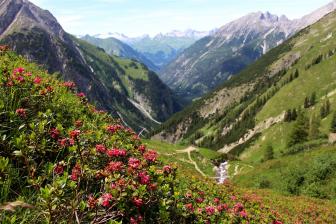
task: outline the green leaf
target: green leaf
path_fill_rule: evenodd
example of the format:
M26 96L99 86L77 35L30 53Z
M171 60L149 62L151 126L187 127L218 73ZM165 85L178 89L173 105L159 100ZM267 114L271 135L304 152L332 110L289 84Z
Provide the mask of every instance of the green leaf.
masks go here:
M21 151L14 151L13 154L14 156L21 157L23 155Z

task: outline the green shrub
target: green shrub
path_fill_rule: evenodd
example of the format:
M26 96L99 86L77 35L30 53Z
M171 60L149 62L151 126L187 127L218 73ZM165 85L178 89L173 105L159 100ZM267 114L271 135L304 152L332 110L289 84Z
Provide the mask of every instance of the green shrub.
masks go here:
M328 143L328 140L326 139L316 139L318 140L314 140L300 144L297 144L291 147L287 148L285 152L283 152L283 155L290 155L298 153L304 151L313 149L317 147Z

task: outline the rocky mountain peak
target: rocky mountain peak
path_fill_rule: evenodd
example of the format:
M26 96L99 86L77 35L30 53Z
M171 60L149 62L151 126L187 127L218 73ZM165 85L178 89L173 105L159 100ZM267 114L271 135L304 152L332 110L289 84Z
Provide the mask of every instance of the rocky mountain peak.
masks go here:
M324 16L336 10L336 0L333 0L328 4L322 7L303 17L302 18L293 20L293 24L297 30L301 29L314 23L321 19Z
M40 8L27 0L3 0L0 4L0 17L2 18L0 22L0 35L3 36L11 31L23 29L30 29L34 27L42 28L44 30L63 39L64 31L54 16L48 11Z

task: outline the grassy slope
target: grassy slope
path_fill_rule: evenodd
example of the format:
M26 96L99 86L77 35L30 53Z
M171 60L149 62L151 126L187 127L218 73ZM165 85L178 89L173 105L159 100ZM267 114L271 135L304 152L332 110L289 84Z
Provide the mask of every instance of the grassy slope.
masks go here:
M114 102L118 110L122 112L123 119L132 127L138 127L139 131L142 129L139 127L145 127L149 130L157 126L157 123L147 117L134 107L128 100L128 98L140 103L155 120L162 121L164 120L174 112L180 109L180 106L177 102L170 89L162 83L155 73L149 70L145 65L130 59L126 59L106 54L103 49L94 46L80 39L74 39L78 44L80 48L84 53L84 56L87 62L104 84L108 88L113 92L118 92L122 97L116 98Z
M323 61L307 69L305 68L320 54L326 55L331 50L335 49L336 38L329 33L335 33L336 27L336 18L335 14L331 14L319 22L311 27L308 34L297 38L296 43L292 50L301 53L302 57L298 63L282 78L285 79L296 69L300 71L300 76L290 83L281 88L265 105L256 117L258 123L268 118L277 116L287 109L298 108L303 108L304 98L316 91L317 99L317 103L312 107L305 110L309 117L312 113L319 115L320 109L327 95L330 102L332 111L336 110L336 98L334 91L336 87L335 56L323 59ZM328 156L331 158L336 158L335 146L324 146L311 149L311 151L300 153L296 155L282 157L281 152L286 151L286 145L288 138L294 124L281 122L264 131L260 137L239 156L242 161L240 166L245 168L233 179L237 184L248 187L259 187L261 181L265 180L270 182L270 188L283 193L289 192L286 189L286 176L290 175L296 171L288 172L291 170L304 170L307 172L313 172L314 167L314 163L318 163L318 159L322 156ZM317 180L316 183L319 189L316 197L336 198L335 192L336 180L336 173L331 170L331 174L324 180ZM262 163L263 151L269 143L273 146L276 159L268 162ZM328 135L332 114L321 121L320 129L321 133ZM315 195L308 186L303 186L305 190L301 190L300 194L307 194L313 196ZM246 168L246 164L253 166L255 168ZM311 183L311 189L314 183ZM231 169L231 173L235 172ZM238 163L233 163L234 166Z
M316 91L317 99L317 104L313 107L306 110L309 115L314 113L319 114L321 105L324 103L325 96L329 94L328 98L331 104L332 111L335 107L335 103L336 97L333 93L336 87L335 80L336 76L334 60L335 60L335 55L314 66L307 70L305 69L306 65L310 64L314 58L320 54L326 54L329 50L333 50L336 42L336 38L332 37L327 40L320 42L324 39L332 32L336 30L336 17L332 14L321 23L315 24L310 30L311 35L301 36L296 42L302 44L294 46L293 51L299 52L303 55L299 62L282 78L285 79L296 69L301 73L299 77L283 87L270 99L256 116L257 123L263 121L270 117L274 117L279 115L288 109L299 108L303 107L304 98ZM286 142L292 126L292 124L284 123L280 123L265 131L255 144L242 155L242 159L250 159L256 162L260 157L260 152L257 150L270 143L272 144L276 152L278 152L285 149ZM329 134L329 126L331 119L331 114L328 117L322 120L320 130L325 134Z
M196 170L194 165L190 163L190 161L186 152L181 153L177 152L185 149L189 146L178 145L174 145L166 143L161 141L151 140L143 140L149 148L153 148L159 152L160 156L165 163L176 163L178 167L180 167L183 172L190 172L195 175L200 175L200 173ZM213 169L214 165L210 160L218 158L220 154L212 150L207 149L203 148L197 148L197 151L190 152L192 159L196 162L199 167L201 171L209 177L214 177L215 173Z
M324 177L320 179L315 177L314 181L310 181L310 175L324 175L323 173L335 166L333 165L329 167L329 159L335 161L336 159L335 147L331 146L325 146L320 148L290 156L282 157L259 164L255 164L253 168L240 169L240 173L234 179L234 181L237 185L252 188L271 188L278 192L288 194L288 187L294 187L288 177L295 175L302 176L305 180L297 194L302 194L321 198L336 199L336 174L332 171ZM266 182L266 187L261 185Z
M233 187L234 191L244 195L257 195L258 200L261 200L264 205L274 208L281 214L285 214L284 219L284 223L293 223L299 220L304 221L304 223L312 223L312 220L324 223L329 223L333 214L336 209L336 205L334 203L327 200L314 199L309 197L301 196L285 196L276 191L264 189L254 189L253 185L248 188L243 188L239 186L248 186L243 182L249 180L246 179L242 179ZM182 185L189 185L191 180L197 179L207 185L212 185L213 180L201 176L192 165L181 160L188 160L188 157L186 153L181 153L173 155L167 155L170 154L176 153L176 151L185 149L188 146L178 145L174 145L159 141L145 140L144 143L150 148L154 148L159 152L161 160L168 164L175 163L179 169L178 172L178 176ZM231 162L230 172L234 172L235 165L239 165L239 171L244 172L253 178L258 178L258 174L248 173L251 169L249 163L241 162ZM202 160L209 160L218 157L217 153L211 150L199 148L199 152L203 156ZM202 169L209 177L212 173L212 170L207 171ZM269 171L277 174L277 169ZM282 177L277 176L279 183ZM212 164L208 163L207 166L213 166ZM325 149L325 151L330 151L330 149ZM222 186L216 186L220 189ZM297 159L301 157L298 155ZM268 176L267 172L265 175Z

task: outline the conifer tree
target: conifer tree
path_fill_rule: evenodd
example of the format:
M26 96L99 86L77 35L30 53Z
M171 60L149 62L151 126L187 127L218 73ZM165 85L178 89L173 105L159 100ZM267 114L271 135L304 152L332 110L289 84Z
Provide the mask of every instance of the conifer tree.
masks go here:
M307 97L305 97L304 104L304 108L309 108L309 98Z
M292 116L290 108L289 111L288 109L285 113L284 120L286 122L290 122L292 120Z
M332 120L330 130L332 133L336 133L336 111L335 113L334 111Z
M265 149L264 154L264 159L265 161L269 160L274 159L274 151L272 145L269 144Z
M303 142L307 141L308 137L309 124L309 120L308 120L306 115L303 111L299 111L298 114L298 116L291 133L288 141L287 146L290 147Z
M316 104L316 94L317 93L313 92L310 97L309 100L309 107L310 107Z
M330 102L328 98L325 103L326 112L326 116L328 116L330 113Z
M298 78L299 76L299 72L297 68L294 74L294 78Z
M295 108L294 108L291 113L291 120L294 121L297 119L297 112Z
M321 108L320 109L320 114L321 118L325 118L326 116L326 111L325 104L322 104Z
M322 119L323 118L327 117L330 113L330 101L327 99L322 105L320 109L320 113Z
M310 140L314 140L319 138L320 134L319 128L320 126L320 119L315 113L311 115L309 122L309 134L308 132L309 136L308 135L309 139Z

